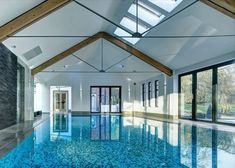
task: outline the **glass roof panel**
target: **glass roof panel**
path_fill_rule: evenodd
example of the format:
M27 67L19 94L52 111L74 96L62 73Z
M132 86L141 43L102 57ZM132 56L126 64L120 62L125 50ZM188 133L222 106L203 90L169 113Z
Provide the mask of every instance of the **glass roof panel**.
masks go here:
M183 0L147 0L150 1L152 3L165 10L168 12L170 12L176 8Z
M127 17L125 17L121 20L120 24L125 27L132 31L133 32L137 32L136 27L136 21L133 20ZM141 33L145 32L148 28L142 25L138 24L138 32Z
M139 19L140 19L145 22L151 25L152 26L154 26L160 22L165 16L163 15L159 12L152 8L141 2L139 2L138 5L138 15ZM133 3L129 9L128 12L133 15L136 16L136 4Z
M132 36L132 35L119 28L117 28L114 33L115 35L120 36ZM141 39L137 38L122 38L125 40L134 45L135 44Z

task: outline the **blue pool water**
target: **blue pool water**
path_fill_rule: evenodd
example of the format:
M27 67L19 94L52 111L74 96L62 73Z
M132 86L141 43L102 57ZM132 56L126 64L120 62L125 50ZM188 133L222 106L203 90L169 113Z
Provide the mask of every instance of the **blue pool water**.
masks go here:
M36 127L33 133L15 148L10 152L0 159L0 167L4 167L8 168L15 167L25 168L30 167L95 167L99 168L104 167L114 168L119 167L123 168L132 167L134 168L169 167L175 168L180 167L193 167L208 168L213 167L230 168L235 168L235 134L230 132L226 132L192 126L189 125L170 123L133 117L123 117L115 115L100 116L100 115L76 117L71 117L71 115L64 115L60 114L53 117Z

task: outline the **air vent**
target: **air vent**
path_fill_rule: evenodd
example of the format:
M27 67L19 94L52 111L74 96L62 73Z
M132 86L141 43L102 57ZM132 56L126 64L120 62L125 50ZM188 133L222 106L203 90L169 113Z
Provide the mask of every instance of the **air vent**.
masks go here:
M34 58L42 53L42 51L40 47L41 46L38 46L34 48L23 54L23 56L24 56L26 60L32 60L30 59Z

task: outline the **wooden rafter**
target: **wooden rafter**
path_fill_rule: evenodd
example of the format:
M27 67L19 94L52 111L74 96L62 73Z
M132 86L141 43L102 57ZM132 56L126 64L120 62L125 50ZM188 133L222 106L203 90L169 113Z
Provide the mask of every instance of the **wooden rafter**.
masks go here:
M101 32L103 33L103 38L108 41L112 43L117 46L133 55L150 65L164 73L170 76L172 75L172 70L168 67L159 62L147 55L131 46L125 43L121 40L105 32Z
M33 69L32 68L32 73L30 74L34 75L40 72L54 64L63 59L69 56L79 50L85 47L99 39L102 38L103 33L98 33L86 39L72 47L59 54L54 57L43 63L37 67Z
M200 1L217 10L228 16L229 16L235 19L235 0L200 0Z
M72 1L70 0L46 0L46 1L33 8L25 13L21 15L4 25L0 27L0 42L1 42L7 39L9 35L13 35L19 31L29 26L33 23L46 16L52 12L56 10L70 2Z
M172 70L166 66L155 60L149 56L131 46L116 38L109 34L105 32L100 32L88 38L74 46L59 54L47 61L43 63L37 67L33 69L32 70L32 75L35 75L40 72L54 64L63 59L67 57L85 47L99 39L102 38L112 43L117 46L133 55L150 65L164 73L170 76L172 75Z

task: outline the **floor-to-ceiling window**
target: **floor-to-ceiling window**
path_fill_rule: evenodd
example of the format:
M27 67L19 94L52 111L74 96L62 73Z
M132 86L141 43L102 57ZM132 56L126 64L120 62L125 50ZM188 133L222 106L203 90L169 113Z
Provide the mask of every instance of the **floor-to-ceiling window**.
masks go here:
M180 110L182 119L183 118L187 118L191 119L192 117L192 102L193 98L192 91L192 75L190 74L188 75L182 76L180 81L181 83L180 89L181 93L180 94L180 105L181 103L180 108L181 108Z
M148 104L149 108L151 105L152 91L152 82L148 82Z
M119 86L91 86L91 98L90 96L91 104L91 112L121 112L121 87Z
M145 88L145 84L142 84L142 104L144 108L146 104L145 98L146 96L145 95L146 93Z
M235 124L235 60L231 61L201 69L186 73L179 76L179 93L180 102L179 100L180 108L179 106L180 117L183 118L195 120L202 120L206 121L219 122L231 124Z
M200 120L212 120L212 69L207 70L203 71L197 73L196 99L197 104L196 105L196 118Z
M218 70L218 84L217 89L218 93L217 100L218 104L217 113L217 120L220 122L232 123L235 124L235 63L228 65L219 67Z
M158 103L159 91L159 81L157 80L155 80L155 107L158 107Z

